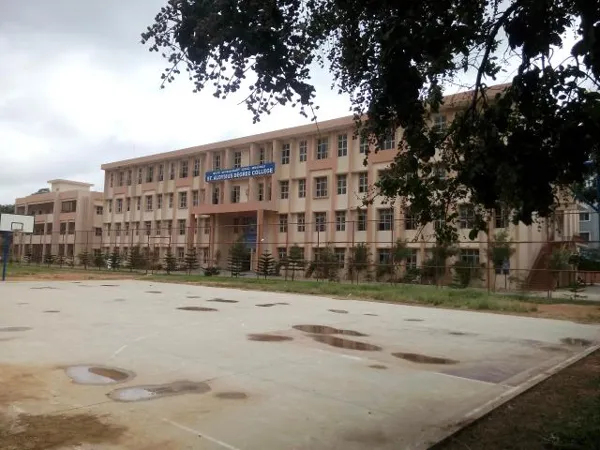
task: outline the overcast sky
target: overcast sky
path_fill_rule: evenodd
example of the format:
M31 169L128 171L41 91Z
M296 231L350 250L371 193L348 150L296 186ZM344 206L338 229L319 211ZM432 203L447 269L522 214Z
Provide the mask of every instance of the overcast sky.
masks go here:
M242 105L237 105L247 94L245 90L227 101L215 99L210 92L193 94L193 87L185 75L164 90L160 89L160 75L165 63L160 56L140 44L140 35L151 22L165 0L0 0L0 54L4 64L0 75L0 203L12 203L16 197L24 196L46 186L46 180L64 178L95 183L95 189L103 190L102 163L165 151L307 123L295 108L277 108L274 114L264 117L259 124L253 126L251 113ZM329 89L330 82L326 74L320 74L318 86L319 121L348 114L349 102Z

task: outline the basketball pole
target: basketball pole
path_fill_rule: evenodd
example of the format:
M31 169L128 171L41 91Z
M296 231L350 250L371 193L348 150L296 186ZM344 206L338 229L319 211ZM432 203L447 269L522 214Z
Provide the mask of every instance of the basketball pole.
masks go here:
M6 272L9 254L10 246L10 241L13 233L7 232L2 232L3 238L3 243L2 256L3 254L2 263L2 281L5 281L6 277Z

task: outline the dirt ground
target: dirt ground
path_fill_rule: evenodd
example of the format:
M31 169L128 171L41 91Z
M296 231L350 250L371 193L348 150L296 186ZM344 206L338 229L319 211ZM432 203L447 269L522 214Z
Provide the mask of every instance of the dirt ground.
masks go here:
M132 279L136 277L134 275L123 273L116 273L96 271L90 271L88 272L53 272L33 274L17 274L11 275L10 279L14 281L40 281L44 280L61 281L73 281L96 280L109 280Z
M600 429L600 424L586 426L586 421L593 422L590 413L600 414L593 402L597 403L600 396L600 350L546 380L527 392L506 403L472 425L462 430L444 442L435 446L430 450L501 449L521 450L554 449L591 450L600 448L600 441L597 434ZM586 406L592 401L591 408Z

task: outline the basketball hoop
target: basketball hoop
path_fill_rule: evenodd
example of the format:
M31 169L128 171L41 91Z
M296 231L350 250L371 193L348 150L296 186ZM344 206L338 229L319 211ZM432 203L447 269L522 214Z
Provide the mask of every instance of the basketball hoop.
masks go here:
M11 232L15 233L16 232L22 232L24 227L24 224L21 222L11 222Z

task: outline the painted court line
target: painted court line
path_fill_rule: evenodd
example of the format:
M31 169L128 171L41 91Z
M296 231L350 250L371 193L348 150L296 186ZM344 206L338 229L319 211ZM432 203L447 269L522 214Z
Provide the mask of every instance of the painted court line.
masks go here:
M194 434L211 442L229 450L242 450L238 448L212 437L200 432L200 431L193 429L178 423L165 418L162 420L173 426L189 433Z

